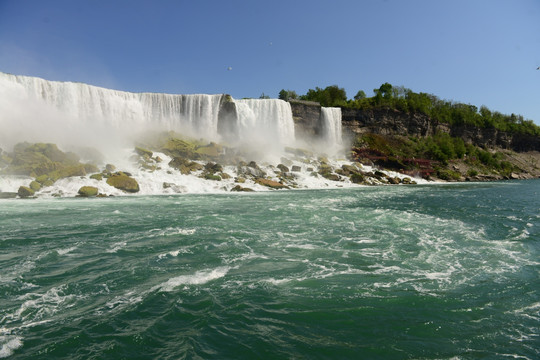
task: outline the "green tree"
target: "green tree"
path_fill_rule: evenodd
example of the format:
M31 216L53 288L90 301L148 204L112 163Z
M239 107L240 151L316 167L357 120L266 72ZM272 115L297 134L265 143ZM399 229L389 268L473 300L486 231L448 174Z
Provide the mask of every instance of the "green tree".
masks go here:
M291 99L297 99L298 97L297 93L296 92L292 90L288 90L282 89L279 93L279 99L287 101Z
M317 87L314 89L309 89L306 95L299 97L303 100L313 101L318 102L323 106L345 106L347 103L347 99L346 92L344 88L340 88L336 85L332 85L327 87L324 89Z
M366 98L366 94L363 90L359 90L355 96L354 97L355 100L361 100Z

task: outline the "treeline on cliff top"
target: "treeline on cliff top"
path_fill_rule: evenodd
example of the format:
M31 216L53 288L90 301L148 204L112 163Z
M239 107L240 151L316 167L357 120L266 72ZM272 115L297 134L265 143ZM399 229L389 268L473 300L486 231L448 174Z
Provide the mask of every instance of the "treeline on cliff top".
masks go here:
M454 125L468 125L485 128L493 128L510 133L520 133L540 136L540 128L531 120L526 120L520 115L506 115L496 111L492 111L485 106L477 107L473 105L443 100L434 95L422 92L418 93L402 86L394 86L388 83L384 83L377 89L373 89L374 96L368 98L363 90L358 91L353 99L348 99L345 90L335 85L329 86L323 89L318 87L311 89L304 95L297 95L295 91L282 89L279 94L279 98L286 101L296 99L317 102L326 107L337 107L359 109L393 109L407 113L422 113L437 121Z

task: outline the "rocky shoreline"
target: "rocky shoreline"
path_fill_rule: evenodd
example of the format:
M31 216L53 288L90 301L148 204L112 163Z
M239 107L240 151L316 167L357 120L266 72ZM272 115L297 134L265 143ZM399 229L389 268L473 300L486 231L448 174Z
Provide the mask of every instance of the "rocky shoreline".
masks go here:
M57 145L49 143L18 143L12 152L1 151L1 166L0 177L21 177L22 184L14 191L0 191L0 198L30 198L42 196L67 196L62 191L55 190L55 185L62 181L76 180L80 185L75 196L82 197L105 197L115 195L140 193L140 180L154 175L157 182L165 175L174 181L162 181L161 186L163 193L176 193L189 192L184 190L182 182L189 178L208 183L222 184L219 188L224 191L241 192L319 187L338 187L359 185L416 184L417 180L408 175L379 170L377 167L367 166L356 161L330 159L323 155L317 155L308 150L296 148L284 148L284 152L278 162L260 161L249 160L249 154L242 150L211 142L191 139L177 134L167 133L140 144L131 150L130 165L127 170L111 164L97 166L95 162L82 162L77 154L60 150Z

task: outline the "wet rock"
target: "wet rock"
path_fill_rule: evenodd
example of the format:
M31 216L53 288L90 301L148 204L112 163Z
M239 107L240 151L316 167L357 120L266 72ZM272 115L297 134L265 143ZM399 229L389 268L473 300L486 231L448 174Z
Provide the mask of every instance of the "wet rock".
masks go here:
M289 172L289 168L285 165L280 163L280 164L277 165L277 168L281 170L280 171L285 173Z
M31 188L24 186L20 186L17 193L19 197L24 198L34 196L35 192Z
M270 188L277 189L289 189L289 187L285 185L275 181L267 179L261 178L259 178L255 180L256 183Z
M117 173L111 175L107 180L107 184L123 191L130 193L135 193L140 190L138 182L133 178L128 175L128 173L117 172Z
M265 177L266 173L259 168L256 168L247 166L243 166L238 168L238 174L240 175L257 178Z
M223 147L213 142L212 142L207 145L196 148L195 153L199 155L203 158L207 157L214 158L218 157L222 152L223 151Z
M329 180L334 181L340 181L340 179L339 175L331 173L324 173L320 175L322 176Z
M135 146L135 152L139 155L143 157L150 158L152 158L153 154L153 152L149 150L137 146L136 148Z
M16 198L18 194L17 192L0 192L0 199L9 199Z
M211 173L222 172L223 170L223 166L217 163L209 162L204 167L204 169Z
M35 192L39 191L41 189L41 185L40 183L36 181L32 181L29 185L30 188Z
M301 172L301 167L296 165L294 165L293 167L292 165L291 171L294 172Z
M82 197L93 197L98 195L98 188L91 186L82 186L78 191L79 196Z
M359 173L354 173L350 175L350 181L356 184L360 184L365 182L365 176Z
M223 179L218 175L213 174L209 173L206 173L204 176L205 179L210 180L216 181L220 181Z
M95 173L97 174L93 174L88 178L100 181L103 179L103 174L99 173Z
M246 188L239 185L237 185L231 189L231 192L253 192L254 190L250 188Z
M173 187L175 184L174 183L164 182L162 184L163 189L167 189Z

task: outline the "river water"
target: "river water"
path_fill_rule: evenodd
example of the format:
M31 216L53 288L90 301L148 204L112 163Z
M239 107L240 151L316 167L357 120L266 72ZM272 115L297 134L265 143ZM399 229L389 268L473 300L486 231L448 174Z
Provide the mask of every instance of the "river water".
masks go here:
M540 180L472 184L364 187L341 189L261 192L257 193L119 197L100 199L72 199L0 200L0 357L15 359L257 359L474 359L540 359Z

